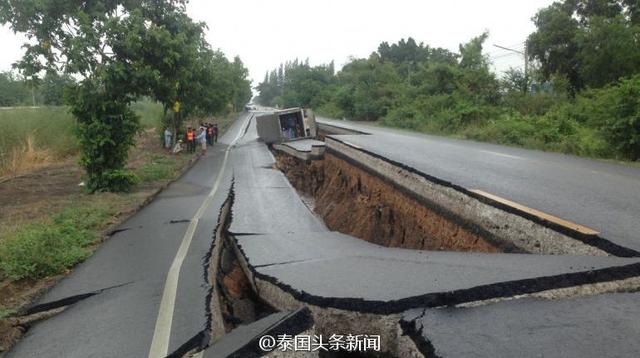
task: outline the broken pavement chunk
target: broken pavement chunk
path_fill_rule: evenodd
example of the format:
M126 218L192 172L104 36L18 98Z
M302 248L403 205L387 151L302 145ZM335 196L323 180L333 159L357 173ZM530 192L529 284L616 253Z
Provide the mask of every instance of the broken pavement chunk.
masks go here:
M640 352L640 304L640 293L619 293L567 300L524 299L471 308L446 308L408 311L405 315L402 326L405 334L409 334L425 356L448 357L556 357L571 358L594 357L634 357Z
M285 311L272 314L248 325L239 326L210 347L204 351L203 357L240 357L244 358L255 357L260 357L266 353L260 349L258 343L260 338L266 335L276 337L283 334L292 335L300 334L313 328L313 319L308 308L302 308L295 311Z

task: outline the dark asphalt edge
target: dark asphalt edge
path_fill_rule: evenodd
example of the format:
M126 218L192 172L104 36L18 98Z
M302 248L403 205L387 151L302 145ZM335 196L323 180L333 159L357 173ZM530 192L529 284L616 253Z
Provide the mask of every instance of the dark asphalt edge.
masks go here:
M549 221L498 202L492 200L451 182L443 180L420 171L404 164L387 158L362 148L357 147L330 135L330 139L336 141L353 149L364 153L378 159L422 177L432 183L453 189L493 207L522 217L526 219L575 239L587 245L595 247L615 256L622 257L640 257L640 252L614 243L598 235L587 235L558 224ZM340 153L327 147L326 150L335 153Z
M436 352L435 348L431 342L423 336L423 332L424 326L421 326L420 329L416 329L416 320L421 317L416 318L416 319L409 321L402 319L398 323L401 331L401 335L408 336L415 345L418 350L424 357L435 358L442 358Z
M588 284L615 281L640 276L640 263L617 266L600 269L510 281L500 282L451 291L430 293L390 301L368 300L360 298L326 297L306 293L280 281L275 277L259 272L250 262L240 243L228 231L227 234L232 240L245 259L254 277L270 283L293 296L297 301L325 308L332 308L363 313L381 314L385 315L400 313L410 309L449 306L476 301L481 301L489 299L513 297L517 295L530 294L548 290L572 287Z
M303 307L282 318L280 321L275 323L271 326L252 339L244 346L228 356L230 358L254 358L261 357L269 353L261 349L259 345L259 341L262 336L269 335L275 338L285 334L294 336L307 330L314 325L314 320L308 307Z
M213 251L218 243L219 239L216 234L219 228L228 226L228 218L223 218L222 212L225 206L230 205L233 201L233 193L235 182L233 175L229 192L218 211L218 220L213 232L211 243L209 249L203 258L203 278L204 282L207 287L207 294L205 298L205 304L206 322L204 330L198 334L204 334L201 340L194 340L195 337L188 341L176 351L183 354L175 357L180 357L193 349L202 350L209 346L211 334L213 315L211 311L211 301L213 298L213 285L217 284L216 278L209 278L210 261ZM171 354L169 357L173 357Z
M205 328L180 346L174 351L166 356L165 358L180 358L184 357L187 353L192 351L196 349L200 350L205 348L207 344L209 339L209 334Z

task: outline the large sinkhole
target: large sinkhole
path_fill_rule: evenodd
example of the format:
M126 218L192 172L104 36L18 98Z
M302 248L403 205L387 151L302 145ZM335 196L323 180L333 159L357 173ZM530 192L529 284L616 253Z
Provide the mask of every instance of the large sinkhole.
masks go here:
M321 131L317 137L327 142L325 154L316 160L305 160L273 148L277 169L281 170L296 189L307 206L321 218L329 229L384 246L420 250L492 253L519 253L608 256L616 253L606 248L608 242L598 237L576 237L563 228L559 230L517 213L512 209L490 204L452 186L442 185L411 171L358 151Z
M503 251L500 246L484 238L478 233L461 225L394 188L392 185L330 153L325 153L323 160L306 162L282 153L275 153L277 166L287 177L291 183L301 194L314 212L319 215L330 229L388 247L397 247L420 250L468 251L492 253Z

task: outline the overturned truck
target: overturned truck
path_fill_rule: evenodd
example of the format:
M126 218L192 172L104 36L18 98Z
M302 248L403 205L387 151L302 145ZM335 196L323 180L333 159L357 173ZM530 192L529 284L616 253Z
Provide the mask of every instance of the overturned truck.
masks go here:
M257 129L259 137L267 144L278 143L295 140L315 138L317 130L314 113L309 109L297 108L291 108L257 116L256 119Z
M271 146L275 150L279 152L283 152L303 160L316 160L323 157L325 146L324 142L316 140L317 130L317 126L314 114L310 109L296 108L291 108L263 115L256 117L257 129L260 139Z

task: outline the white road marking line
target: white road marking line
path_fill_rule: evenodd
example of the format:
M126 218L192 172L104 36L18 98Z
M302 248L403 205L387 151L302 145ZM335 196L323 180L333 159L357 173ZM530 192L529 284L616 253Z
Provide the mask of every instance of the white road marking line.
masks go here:
M497 152L490 151L484 150L479 150L482 152L495 155L498 156L515 159L525 159L525 158L517 156L505 154Z
M210 204L222 180L230 151L243 134L245 126L241 126L237 136L229 145L226 149L224 159L214 185L209 193L191 220L167 275L165 283L153 337L148 356L150 358L157 358L166 357L168 353L172 322L179 277L181 267L186 256L199 221ZM251 120L252 116L247 116L248 120L245 123Z

